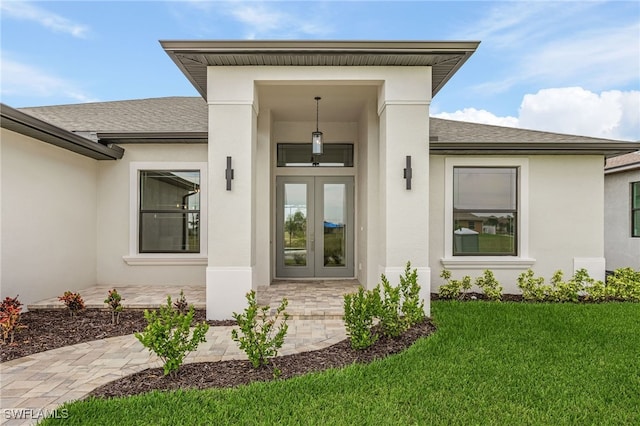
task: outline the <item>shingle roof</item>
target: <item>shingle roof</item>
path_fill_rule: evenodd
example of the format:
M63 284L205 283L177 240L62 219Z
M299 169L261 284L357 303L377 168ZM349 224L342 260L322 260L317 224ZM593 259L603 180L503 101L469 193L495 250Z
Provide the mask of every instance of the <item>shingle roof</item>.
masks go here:
M592 142L613 142L609 139L595 138L590 137L516 128L443 119L431 117L430 122L430 135L432 138L437 137L437 142L485 142L514 143L537 142L577 143Z
M158 98L91 103L51 106L20 108L20 111L68 130L73 131L138 133L151 132L207 132L207 107L205 101L199 97L166 97Z
M610 173L614 173L620 171L640 169L640 151L631 153L614 157L608 158L605 165L605 170Z
M19 110L70 131L83 132L97 132L103 143L123 143L136 141L135 137L127 137L137 134L148 142L162 141L163 133L174 141L190 141L184 135L197 133L200 142L206 142L208 119L207 103L200 97L167 97L161 98L25 108ZM570 153L617 155L640 149L640 144L613 140L473 123L435 118L430 118L430 151L435 154L483 154L504 153L511 154Z

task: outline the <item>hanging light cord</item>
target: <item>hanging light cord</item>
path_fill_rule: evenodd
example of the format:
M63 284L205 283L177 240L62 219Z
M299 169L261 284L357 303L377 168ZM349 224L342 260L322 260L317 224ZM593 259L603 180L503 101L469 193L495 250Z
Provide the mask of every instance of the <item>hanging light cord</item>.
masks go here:
M319 130L319 124L318 126L319 120L319 99L320 101L321 97L315 97L317 109L316 110L316 132L320 131Z

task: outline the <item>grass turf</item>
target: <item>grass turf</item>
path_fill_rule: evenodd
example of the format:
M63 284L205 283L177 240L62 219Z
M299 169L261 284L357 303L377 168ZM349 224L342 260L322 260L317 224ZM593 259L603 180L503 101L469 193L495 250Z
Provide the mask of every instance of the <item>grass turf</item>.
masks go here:
M357 365L279 382L259 383L237 389L156 393L115 400L86 400L65 405L70 418L60 420L66 424L168 424L448 424L640 424L640 304L612 303L593 305L569 304L542 304L433 301L431 311L439 330L432 336L419 341L404 353L367 365ZM48 420L43 424L54 424L55 420Z

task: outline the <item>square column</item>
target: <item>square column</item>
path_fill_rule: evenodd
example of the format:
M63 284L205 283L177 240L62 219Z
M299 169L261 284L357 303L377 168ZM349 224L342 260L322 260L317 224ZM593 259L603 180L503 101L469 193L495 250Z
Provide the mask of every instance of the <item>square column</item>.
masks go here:
M228 82L229 73L209 69L209 137L208 142L209 192L208 238L209 258L206 274L207 319L232 319L232 312L242 312L246 306L245 296L254 286L255 244L255 223L256 219L255 196L255 175L257 128L257 112L252 80ZM227 157L231 157L231 166L234 178L230 181L230 189L227 189ZM231 86L235 90L231 93L227 90Z
M425 300L425 313L430 314L430 278L431 272L429 266L429 107L431 96L430 68L407 69L385 81L384 89L379 100L380 130L379 160L380 164L379 182L380 242L380 273L384 273L392 284L397 284L407 262L411 261L411 269L418 269L418 281L421 287L421 297ZM407 180L403 175L410 155L411 181L410 189L407 188Z

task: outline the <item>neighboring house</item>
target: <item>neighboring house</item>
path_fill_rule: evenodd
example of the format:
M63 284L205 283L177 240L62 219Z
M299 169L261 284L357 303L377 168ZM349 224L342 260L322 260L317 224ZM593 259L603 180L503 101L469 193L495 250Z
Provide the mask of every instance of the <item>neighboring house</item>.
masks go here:
M630 267L640 270L640 151L610 158L606 161L605 172L605 254L607 270L612 271L619 268Z
M604 158L640 150L640 144L428 118L431 100L477 48L478 42L350 42L162 41L165 50L203 97L179 97L14 109L2 104L1 295L20 295L24 303L97 284L120 285L198 284L206 286L208 318L228 318L245 307L244 293L279 279L354 278L371 289L383 273L395 282L409 260L417 270L429 311L429 292L438 290L442 268L476 276L491 268L508 292L517 292L516 277L530 267L547 278L558 268L568 273L585 266L596 279L604 276ZM312 155L311 138L316 129L324 133L324 154Z

